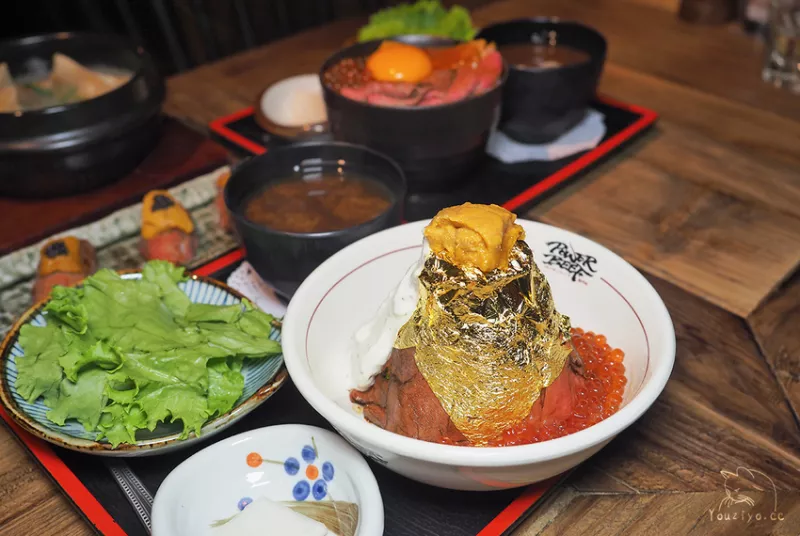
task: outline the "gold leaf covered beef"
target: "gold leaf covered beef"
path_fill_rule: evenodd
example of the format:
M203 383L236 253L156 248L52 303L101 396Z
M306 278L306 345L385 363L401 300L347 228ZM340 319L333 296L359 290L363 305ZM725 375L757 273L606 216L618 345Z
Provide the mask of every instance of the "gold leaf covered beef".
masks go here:
M527 417L541 392L559 377L569 355L569 319L556 311L548 282L534 262L531 250L522 239L524 233L513 214L500 207L467 204L442 211L425 231L432 253L426 260L420 276L420 298L413 316L400 330L395 347L401 349L414 347L417 367L457 429L474 445L484 445Z

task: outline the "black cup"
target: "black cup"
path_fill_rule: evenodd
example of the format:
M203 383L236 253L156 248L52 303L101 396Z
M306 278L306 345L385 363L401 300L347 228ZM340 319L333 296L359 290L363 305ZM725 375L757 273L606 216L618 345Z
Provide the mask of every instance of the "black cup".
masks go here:
M63 32L15 39L0 43L0 61L6 61L13 77L21 77L32 74L30 67L39 64L49 67L53 53L60 52L87 66L102 65L124 69L133 73L130 81L113 91L89 100L42 109L13 113L0 113L0 195L20 197L51 197L75 194L102 186L125 176L139 164L157 143L161 124L160 111L165 92L163 80L148 53L119 36Z
M607 46L605 38L595 30L577 22L563 22L556 19L524 19L500 23L484 28L477 37L494 43L501 49L502 45L525 43L564 45L587 53L590 57L589 61L552 68L522 68L508 64L509 75L503 94L503 105L499 129L513 139L523 143L545 143L556 139L578 124L586 115L590 101L595 97L599 80L605 61Z
M406 193L406 180L400 167L386 156L365 147L339 142L305 142L271 150L242 164L234 170L225 188L225 201L246 251L247 259L261 277L286 296L291 296L306 277L326 259L346 246L374 233L401 223L403 203ZM269 184L295 177L300 179L310 171L316 172L341 169L345 176L349 173L379 182L387 188L392 197L389 208L373 220L341 230L318 233L297 233L274 230L252 222L244 216L246 203Z
M383 41L370 41L350 46L336 53L325 61L320 72L330 128L334 139L367 146L383 153L397 161L405 173L411 193L447 191L467 179L470 173L485 157L485 147L501 98L502 87L508 74L505 68L497 86L486 93L444 105L415 108L401 108L377 106L344 97L324 84L323 74L333 65L345 58L369 56ZM453 46L458 41L432 36L410 35L393 39L421 47Z

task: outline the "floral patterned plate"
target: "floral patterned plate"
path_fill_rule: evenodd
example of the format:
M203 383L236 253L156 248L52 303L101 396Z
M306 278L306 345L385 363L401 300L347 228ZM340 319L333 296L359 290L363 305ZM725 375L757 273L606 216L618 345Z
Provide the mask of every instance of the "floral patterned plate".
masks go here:
M153 536L213 536L215 528L228 522L255 501L263 498L281 503L302 514L326 525L329 531L340 536L377 536L383 534L383 506L378 485L368 465L355 449L337 435L329 431L305 425L280 425L253 430L225 439L195 454L172 471L159 488L153 508Z

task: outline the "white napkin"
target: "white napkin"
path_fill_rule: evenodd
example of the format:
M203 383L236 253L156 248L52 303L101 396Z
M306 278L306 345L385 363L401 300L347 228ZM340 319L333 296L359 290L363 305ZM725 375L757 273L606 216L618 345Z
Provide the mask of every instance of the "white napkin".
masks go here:
M547 161L556 160L576 153L594 148L602 139L606 131L603 114L591 108L581 123L557 139L546 144L536 145L525 144L515 141L500 131L494 129L489 138L486 150L488 154L501 161L509 164L527 161Z
M244 261L228 278L227 284L234 289L238 291L250 300L263 311L274 316L282 318L285 315L286 307L276 294L274 289L261 278L248 262Z

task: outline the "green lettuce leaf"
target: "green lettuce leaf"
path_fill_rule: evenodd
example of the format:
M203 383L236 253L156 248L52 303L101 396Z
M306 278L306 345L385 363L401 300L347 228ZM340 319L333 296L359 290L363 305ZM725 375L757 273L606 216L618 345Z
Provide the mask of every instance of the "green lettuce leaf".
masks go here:
M109 380L106 385L105 393L110 402L119 404L127 407L133 405L139 392L139 388L137 384L127 376L124 372L121 371L109 376Z
M267 314L250 306L250 309L244 312L241 318L238 322L238 327L244 332L254 337L269 338L272 332L275 319L272 315ZM249 302L244 303L249 304Z
M469 41L476 35L477 29L473 26L469 11L461 6L453 6L448 10L437 0L420 0L413 4L402 4L386 8L373 14L370 18L368 24L361 28L358 34L359 42L411 34L420 34L447 37L458 40Z
M46 316L49 318L55 318L79 334L85 333L88 327L88 315L86 307L82 302L84 291L82 288L75 288L59 286L55 286L50 293L51 299L45 307Z
M244 379L241 373L237 370L232 370L226 359L214 359L208 363L208 410L211 415L220 415L224 414L231 409L242 394L244 387Z
M23 350L24 354L16 359L17 371L18 375L15 384L15 388L20 395L29 402L33 402L42 395L47 403L58 395L58 389L64 375L58 359L67 351L67 341L60 328L54 324L39 327L27 324L20 329L19 343Z
M136 430L146 428L147 422L145 413L138 406L124 407L119 404L113 404L105 407L97 428L99 432L97 439L99 441L106 439L115 448L122 443L127 443L132 444L136 442L135 436Z
M160 290L163 301L167 308L176 315L181 317L185 315L187 310L192 305L191 300L176 284L188 279L183 268L164 261L151 261L145 265L142 272L144 281L150 282L156 284Z
M69 347L67 352L59 358L59 363L70 381L76 382L78 374L83 368L89 365L93 365L101 369L112 371L118 369L122 363L121 356L111 347L102 341L98 341L94 344L86 347L81 344L76 340Z
M91 369L82 373L74 383L67 378L61 382L58 396L47 413L47 418L59 425L63 425L67 419L72 418L78 420L89 432L97 429L102 413L107 401L105 390L108 374L100 369Z
M208 304L194 303L189 306L185 316L187 322L212 322L233 323L239 320L242 316L243 312L243 308L242 304L237 304L226 306L220 306Z
M133 381L141 388L152 383L163 385L195 385L203 389L207 388L207 361L213 357L225 357L231 354L224 349L215 347L202 346L190 348L178 348L162 352L144 353L125 353L120 371Z
M257 358L269 355L277 355L282 350L279 342L266 338L252 335L241 330L238 325L203 322L198 324L199 329L211 345L227 350L229 355L238 355Z
M138 404L146 415L147 428L152 431L159 422L182 420L184 428L181 437L185 439L192 430L199 435L201 429L210 415L208 404L208 400L204 394L189 386L173 385L166 385L148 391L139 397Z

